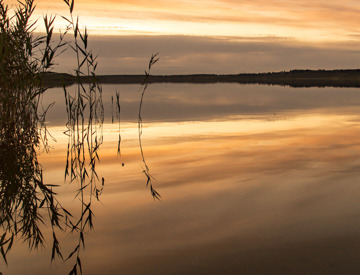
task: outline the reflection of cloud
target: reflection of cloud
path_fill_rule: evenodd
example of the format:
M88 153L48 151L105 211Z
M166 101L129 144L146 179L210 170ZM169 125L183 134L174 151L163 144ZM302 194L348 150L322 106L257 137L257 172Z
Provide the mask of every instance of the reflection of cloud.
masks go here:
M239 120L181 124L175 123L169 123L164 126L153 124L146 125L144 141L146 150L145 154L155 171L161 175L161 186L170 188L195 184L207 185L209 190L217 189L216 182L236 184L244 178L261 179L271 176L287 177L287 175L301 171L309 173L310 178L327 177L332 174L345 173L357 173L350 164L355 164L360 157L359 129L356 121L351 121L352 117L342 116L338 117L318 114L306 117L295 117L288 121L250 120ZM123 151L123 159L126 163L126 169L119 168L121 161L116 158L117 125L105 125L104 131L107 142L101 154L101 165L109 172L120 169L124 170L125 176L131 182L131 173L138 174L131 169L140 169L139 165L140 157L136 141L136 133L129 141L130 135L124 136ZM63 158L54 157L45 162L53 167L65 162ZM131 189L131 185L125 184L117 188L121 188ZM144 186L134 184L132 188L139 190ZM51 155L59 155L58 151ZM137 132L135 127L132 131Z
M181 152L180 157L171 154L167 157L161 155L163 161L155 162L154 166L164 166L163 170L165 175L169 175L168 179L164 180L164 186L172 187L177 185L207 183L214 181L224 182L234 180L238 175L261 178L270 175L285 176L295 171L311 171L316 178L319 173L325 176L324 167L330 167L337 173L348 167L347 163L354 163L360 158L358 137L359 133L358 129L343 130L339 133L337 128L326 130L322 127L322 133L317 132L318 127L313 130L300 128L287 131L278 131L255 134L226 137L210 138L205 137L193 143L189 142L184 143L169 151L172 152ZM152 158L156 158L156 155L150 153ZM351 170L353 174L358 172Z
M347 113L353 108L357 108L360 104L360 95L357 88L293 88L276 86L258 85L218 84L199 85L195 84L151 84L145 97L143 109L143 117L147 122L160 121L158 122L179 121L224 120L231 116L249 116L260 117L270 120L285 120L290 118L295 111L303 114L314 113ZM115 97L115 91L120 92L121 114L122 123L136 120L140 94L138 92L140 85L103 85L103 98L106 121L111 121L111 96ZM46 106L55 100L56 104L47 112L47 120L57 125L66 124L66 111L63 99L63 92L61 88L56 88L48 91L44 96L43 105ZM74 87L69 87L70 92Z
M218 121L167 124L162 130L161 125L149 123L144 130L144 146L145 154L153 176L157 179L155 183L163 198L162 202L154 203L145 186L145 180L141 172L139 151L135 142L124 139L122 160L116 159L116 140L107 133L115 134L116 125L104 127L105 141L113 140L101 149L98 172L106 178L105 189L102 199L103 205L96 209L95 232L88 237L86 254L82 264L96 273L101 273L97 260L101 251L102 262L111 273L121 270L127 273L148 273L142 267L150 268L154 260L161 265L154 274L172 274L175 266L177 271L212 270L230 267L239 274L241 270L258 270L261 275L270 265L274 270L281 269L283 260L293 263L284 270L299 270L304 267L304 261L314 270L320 270L330 257L350 261L347 266L358 262L358 255L352 256L359 248L358 235L360 224L356 218L360 210L358 200L360 194L358 169L360 156L360 144L358 140L360 133L359 121L355 119L357 113L351 116L319 114L294 116L291 120L283 121L257 120ZM342 270L342 261L332 261L332 266ZM48 176L55 169L50 164L45 171ZM44 155L43 163L48 164L60 158L48 161ZM125 159L125 167L119 164ZM259 265L265 261L266 267Z
M145 197L139 200L139 207L133 205L125 211L119 208L113 216L107 216L116 229L111 229L100 226L100 231L106 232L106 239L116 238L122 249L108 245L111 250L109 257L117 251L125 257L128 264L133 267L133 257L149 264L153 260L161 261L168 259L183 270L194 270L188 266L189 256L206 261L215 262L222 268L228 264L236 270L247 267L246 261L259 261L259 258L269 259L275 250L280 258L289 257L295 265L300 264L299 260L315 249L325 259L329 254L327 246L337 247L343 251L353 251L347 244L357 234L360 224L350 217L359 211L357 200L360 191L358 187L358 171L353 170L351 177L338 179L343 170L357 163L360 156L360 146L356 137L360 134L357 124L346 125L347 121L340 118L323 119L314 117L314 120L324 121L320 125L294 128L280 131L272 122L263 122L263 131L259 133L248 132L246 127L237 127L230 135L192 136L185 139L160 140L154 145L148 144L146 152L155 176L158 180L158 190L162 193L164 200L160 205L144 202ZM134 194L141 192L142 187L134 181L132 188L109 184L114 201L108 201L112 206L124 192ZM248 260L239 262L239 253ZM171 271L172 264L163 268ZM288 121L288 126L293 127L294 122ZM266 125L273 124L272 129ZM168 255L176 255L176 259ZM255 263L248 266L254 268ZM276 261L274 268L279 265ZM342 237L336 242L338 236Z

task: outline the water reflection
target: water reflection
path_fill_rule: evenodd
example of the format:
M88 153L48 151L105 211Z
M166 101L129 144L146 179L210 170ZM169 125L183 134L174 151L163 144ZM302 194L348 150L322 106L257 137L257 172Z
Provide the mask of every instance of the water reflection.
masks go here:
M16 87L1 89L0 102L0 198L0 249L3 260L7 263L7 256L16 240L21 238L32 249L43 245L45 241L42 228L45 223L52 227L53 235L53 252L59 252L58 243L55 233L55 229L62 229L65 225L61 222L70 216L58 201L53 190L53 186L43 181L43 168L38 159L38 150L42 144L47 150L47 130L43 123L42 118L37 112L38 98L33 96L36 90L31 87L27 90Z
M14 83L0 90L0 204L0 250L3 260L7 265L7 257L16 241L22 239L30 249L38 249L46 244L46 240L51 240L51 261L55 260L56 256L65 261L71 258L76 258L71 274L81 269L80 253L81 247L85 248L84 233L93 228L92 197L98 198L102 192L104 184L104 178L99 188L100 178L96 171L96 165L99 160L98 150L102 142L101 128L103 121L103 116L101 96L101 86L95 83L88 83L88 90L84 88L85 83L79 84L75 92L70 92L64 88L67 117L66 130L62 131L68 138L67 149L61 153L66 156L65 181L68 177L70 183L74 182L78 183L75 195L79 202L80 215L74 217L60 202L61 196L55 193L56 189L64 181L58 180L64 177L57 177L55 183L51 184L44 178L43 167L38 159L40 151L49 151L48 136L49 130L45 122L46 113L54 103L49 104L45 111L41 112L41 94L46 90L34 85L25 85L20 82L19 87L13 87ZM78 241L69 256L63 256L59 241L59 232L67 231L78 233ZM25 79L32 79L35 74Z
M170 133L178 127L178 137L163 134L158 137L147 135L147 150L164 199L161 206L145 203L137 182L129 173L122 184L113 178L110 183L111 192L106 198L109 209L117 208L116 213L102 216L101 231L104 237L99 238L109 245L100 249L112 260L111 251L123 260L119 263L106 261L111 272L121 269L130 274L176 274L187 273L191 274L228 273L232 274L273 273L302 274L308 271L331 273L358 270L360 222L355 218L360 210L358 199L360 193L358 168L359 164L359 125L354 116L337 116L324 114L302 115L291 120L279 121L245 119L217 122L178 124L164 126ZM136 170L136 159L128 164L128 168ZM201 133L198 127L207 125L209 130ZM118 243L119 247L111 246L110 240ZM154 125L160 134L162 125ZM106 227L110 220L114 228Z
M221 84L151 84L151 89L144 99L143 114L144 122L173 122L196 121L205 121L217 119L226 119L230 116L236 115L255 116L263 115L268 119L278 119L291 118L292 112L305 112L309 111L318 112L330 112L341 113L348 112L348 107L358 107L360 103L360 95L357 88L293 88L274 86L229 84L223 83ZM103 98L105 122L111 122L112 111L111 96L115 101L115 91L119 91L120 97L122 123L137 121L137 115L140 93L138 85L103 85ZM63 92L61 88L54 88L49 91L44 100L44 104L56 101L56 105L52 108L52 112L48 114L47 119L53 125L62 125L66 122L65 107L63 103Z
M181 85L153 86L145 98L143 140L146 156L163 198L162 203L153 203L143 185L143 178L137 138L136 111L127 117L124 110L138 98L137 88L118 86L122 107L122 159L117 158L118 125L112 124L109 114L105 113L104 142L100 151L101 161L96 168L107 180L101 204L96 206L96 230L87 240L87 249L82 260L85 274L117 273L132 274L302 274L356 274L360 269L358 261L360 255L359 186L360 146L358 139L360 128L358 106L359 95L352 89L293 89L282 87L225 85L190 85L180 93ZM49 267L46 253L26 255L21 249L10 257L9 273L41 274L44 270L57 274L62 274L68 270L63 265ZM58 141L49 154L41 154L39 161L45 164L44 180L50 184L56 183L63 172L64 158L59 157L66 152L67 141L63 137L63 127L57 122L51 131ZM160 122L158 116L162 111L152 109L161 97L163 105L175 106L178 102L187 101L189 114L176 109ZM70 209L74 206L73 194L67 186L58 189L64 205ZM239 103L248 106L256 106L257 110L246 114L242 108L223 113L227 106L234 106ZM217 106L212 113L206 111L209 106L201 106L201 96L205 105ZM104 86L104 104L111 99ZM64 248L71 246L71 239L64 239ZM208 90L200 96L196 93L203 88ZM23 266L10 264L23 261ZM217 96L214 87L220 90Z

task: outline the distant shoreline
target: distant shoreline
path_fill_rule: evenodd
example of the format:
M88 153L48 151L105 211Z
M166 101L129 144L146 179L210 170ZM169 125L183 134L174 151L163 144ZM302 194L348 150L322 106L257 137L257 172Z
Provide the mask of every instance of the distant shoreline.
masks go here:
M149 78L149 83L197 83L201 84L212 83L228 83L251 84L278 85L296 87L360 87L360 69L354 70L295 70L278 72L260 73L228 74L201 74L179 75L151 75ZM103 84L139 84L143 83L145 75L98 75L95 80ZM48 87L58 87L71 85L76 82L76 77L69 74L59 73L49 73L45 75L44 85ZM83 81L89 80L94 81L88 77L82 77Z

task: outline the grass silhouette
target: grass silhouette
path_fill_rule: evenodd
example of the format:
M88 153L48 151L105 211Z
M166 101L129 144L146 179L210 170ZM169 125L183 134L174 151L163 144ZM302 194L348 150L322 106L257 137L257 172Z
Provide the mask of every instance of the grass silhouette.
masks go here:
M52 246L51 261L59 258L65 261L73 260L74 264L69 274L82 273L81 253L85 248L85 232L94 229L92 207L94 200L99 200L105 184L105 179L97 174L96 168L99 161L99 150L103 141L104 109L102 99L102 88L96 76L97 58L88 48L88 31L79 29L79 18L73 16L75 1L64 0L69 12L68 17L61 16L66 23L66 30L59 34L59 39L55 40L53 36L55 17L45 15L43 19L45 27L45 35L37 36L34 33L36 21L32 21L32 15L35 9L34 0L19 1L12 16L9 15L9 6L0 0L0 164L0 252L5 263L15 239L22 238L32 250L44 245L45 239L40 227L50 225L52 230ZM45 124L46 113L51 108L52 104L41 110L41 98L47 89L44 84L45 79L53 67L55 57L65 50L71 50L74 54L77 66L74 70L75 84L71 87L63 86L67 114L66 133L68 137L68 144L64 178L69 184L78 184L76 196L80 205L80 215L76 217L63 207L57 198L56 185L45 184L43 178L43 169L37 158L37 152L42 148L49 151L48 140L51 136ZM152 55L143 83L138 116L139 142L147 183L154 198L160 199L159 193L152 187L152 177L144 156L143 148L141 143L142 127L141 111L145 92L148 86L151 67L158 61L157 55ZM63 256L58 236L60 231L68 231L78 235L78 240L68 256ZM116 91L116 115L119 125L119 136L117 154L121 157L120 111L120 94Z
M37 158L37 151L41 145L48 151L48 132L44 121L46 113L50 106L39 115L41 96L46 90L42 84L44 75L54 65L53 61L57 52L65 46L62 35L57 43L53 43L53 26L55 18L46 16L43 18L46 30L46 35L35 37L33 33L35 22L30 21L35 7L33 0L19 1L14 16L9 16L9 7L0 0L0 26L1 30L0 37L0 129L0 160L1 164L0 175L0 250L3 260L7 263L7 256L16 237L21 237L31 249L44 245L44 237L41 231L40 226L47 222L51 225L53 236L52 259L57 255L62 257L56 235L56 229L64 230L67 226L66 221L72 216L59 202L54 191L55 186L43 183L43 169ZM44 209L46 214L42 215Z
M7 257L16 238L22 238L31 249L44 245L45 240L40 226L50 224L52 229L52 260L58 257L64 260L76 258L74 266L69 274L76 274L78 270L82 272L80 252L85 246L84 231L93 228L93 212L91 207L93 198L99 199L104 186L104 179L99 177L96 172L96 164L99 160L98 151L102 141L103 108L101 87L96 81L96 57L87 49L88 39L87 29L80 31L78 18L73 18L74 1L64 1L69 9L69 18L61 17L67 21L66 31L61 33L57 42L53 39L53 28L55 17L44 16L46 35L35 37L34 28L36 21L31 21L35 6L33 0L19 1L13 16L9 16L9 9L3 0L0 0L0 26L1 30L0 37L0 160L0 251L3 259L7 264ZM76 54L77 66L75 73L77 78L76 89L73 93L64 86L64 90L68 116L67 129L66 133L69 139L65 176L72 183L77 182L79 186L77 194L81 205L81 214L77 219L59 203L54 190L56 186L45 184L43 180L43 169L37 158L37 151L43 146L47 151L49 133L45 124L46 113L50 106L44 110L40 110L41 95L46 91L43 84L44 76L51 70L57 53L69 48ZM64 257L56 233L66 230L79 234L78 243L68 257ZM72 34L72 40L65 42L65 36ZM87 81L80 80L85 75L89 77ZM89 159L89 163L85 163L85 159Z

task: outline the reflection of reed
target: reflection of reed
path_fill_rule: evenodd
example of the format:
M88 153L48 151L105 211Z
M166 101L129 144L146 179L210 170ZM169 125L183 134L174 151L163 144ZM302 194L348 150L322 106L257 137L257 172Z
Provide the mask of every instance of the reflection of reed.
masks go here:
M84 230L93 228L93 224L92 220L94 215L92 209L92 198L94 197L98 200L103 190L104 182L104 178L101 179L101 187L99 187L100 183L99 177L96 171L96 165L99 160L98 152L103 140L102 134L103 112L102 98L101 93L102 93L101 86L95 83L89 83L87 89L84 89L84 84L79 83L76 90L73 94L64 88L66 101L66 107L68 115L67 130L65 133L68 137L68 142L67 157L65 171L65 181L68 177L71 183L77 181L79 185L76 196L81 201L81 215L75 223L70 222L73 231L79 232L79 243L67 259L71 258L77 251L77 261L74 268L78 265L80 266L80 260L79 256L81 244L84 246Z
M6 257L10 251L14 240L18 237L22 238L32 249L44 244L44 237L40 228L45 223L51 225L53 233L53 259L56 252L60 257L59 243L55 233L56 229L63 229L67 227L66 221L70 216L69 212L60 205L56 198L52 185L44 184L43 179L42 168L37 159L37 151L42 143L46 146L47 132L44 122L45 111L43 115L38 115L38 108L41 94L46 91L41 86L42 78L47 69L51 67L55 53L62 46L62 37L57 45L52 44L53 18L44 17L46 36L34 39L32 35L32 25L28 22L34 10L33 1L19 2L19 6L13 17L8 17L8 7L0 0L0 43L1 47L0 56L0 183L0 251L5 262L7 262ZM33 53L39 50L39 45L43 47L40 58Z
M121 111L120 100L120 96L119 92L116 92L116 117L118 120L118 129L119 135L118 139L117 154L120 158L121 156L121 140L122 142L121 135ZM123 164L122 164L123 166L125 165Z
M93 213L91 209L92 197L98 199L104 184L104 179L99 180L96 170L96 164L99 160L98 151L102 141L103 108L101 87L95 81L96 58L87 49L87 32L79 32L78 20L74 20L72 13L75 1L65 1L70 11L66 33L73 30L74 44L63 43L64 34L60 35L60 40L57 45L52 40L54 18L45 17L46 36L34 39L29 21L34 9L33 1L19 2L19 6L14 17L7 17L8 8L0 1L0 51L0 115L0 251L5 262L14 241L17 237L23 238L32 249L44 244L44 237L40 228L43 224L51 226L53 239L52 260L57 256L63 259L56 231L69 229L79 234L79 242L67 258L77 257L71 274L81 271L80 251L81 243L84 247L84 229L93 227ZM79 181L78 195L81 205L81 215L76 219L59 203L53 190L54 185L46 185L43 181L42 168L37 159L37 151L43 143L47 149L47 130L44 122L47 108L42 115L38 115L40 96L46 91L41 85L45 73L52 65L55 52L64 45L68 45L75 53L78 63L76 70L77 88L73 94L64 88L68 114L67 133L69 140L65 178L70 177L70 182ZM82 75L91 76L86 84L80 81ZM34 49L43 56L38 57L34 53Z
M60 222L60 217L68 215L57 201L51 186L43 183L42 168L37 159L37 150L40 144L40 135L38 129L38 123L34 101L29 98L25 99L19 94L17 89L9 90L1 89L0 110L1 115L0 120L0 208L0 225L2 230L0 243L2 256L6 262L6 255L10 250L15 237L19 236L27 242L30 248L35 248L43 244L44 239L40 227L44 222L43 216L40 212L40 208L45 208L48 213L52 227L61 227ZM54 241L56 247L57 245L56 236L54 234Z
M96 58L87 50L88 34L79 30L78 20L73 18L74 1L63 1L69 6L70 19L63 18L68 22L65 34L61 34L57 45L52 40L54 18L45 17L46 36L33 39L31 27L28 23L34 9L33 1L20 2L15 17L7 17L7 7L0 1L0 165L0 252L5 262L16 238L21 237L32 249L44 244L44 237L40 228L43 224L52 226L52 261L57 256L66 260L73 258L75 263L69 274L77 274L78 269L82 273L80 255L81 247L85 248L84 232L93 228L93 216L92 205L94 199L99 199L104 187L104 179L95 171L99 160L99 149L103 141L102 129L104 118L104 112L102 98L102 88L96 79L95 71L97 66ZM55 52L66 44L74 51L77 61L75 90L71 91L64 86L65 99L68 118L66 134L68 138L68 145L65 172L65 180L79 183L76 196L80 200L81 212L77 219L61 206L53 189L54 185L48 185L43 182L43 170L37 158L37 152L42 144L47 151L47 131L45 123L45 115L50 106L40 115L38 108L41 101L40 97L47 90L41 86L45 74L52 65ZM144 83L139 112L139 139L142 157L145 168L144 172L153 197L159 199L160 195L153 189L150 173L144 157L141 142L141 130L142 126L141 113L142 100L147 87L150 68L157 60L154 55L151 59ZM68 257L63 258L56 232L67 229L78 234L78 241ZM120 113L120 104L119 93L116 93L116 115L119 121L118 155L121 156ZM73 42L63 43L64 35L73 30ZM44 47L36 52L43 54L40 58L33 55L33 49L40 46ZM15 22L11 22L12 18L16 18Z
M151 174L146 161L145 158L142 145L142 115L141 117L142 110L143 98L149 84L149 82L150 72L152 67L159 59L160 58L156 58L158 54L159 53L156 54L151 56L151 58L149 62L148 71L145 71L145 78L142 84L142 90L139 108L138 117L138 133L139 143L141 154L142 159L144 167L143 173L145 174L147 181L146 185L149 186L151 194L152 195L154 199L158 199L158 201L161 197L159 193L153 188L152 179L154 179Z
M68 142L67 157L65 171L65 180L69 177L70 183L77 182L78 188L76 196L79 200L81 205L81 212L78 219L74 221L68 220L71 227L71 232L79 233L78 244L65 260L76 257L76 261L70 274L76 274L78 269L82 272L80 256L81 247L85 248L85 244L84 235L85 231L93 229L93 217L92 204L93 198L99 199L104 187L104 178L100 178L96 171L96 167L99 160L98 152L103 140L102 128L104 119L104 112L102 100L102 87L96 80L96 76L95 72L97 65L96 59L91 52L87 50L88 36L86 29L84 33L80 32L78 24L78 20L74 20L72 12L73 8L73 1L64 1L69 5L70 15L68 30L73 30L74 45L70 47L74 50L77 61L77 67L75 71L77 80L75 91L70 91L64 86L65 99L68 118L66 135L68 136ZM82 81L82 76L88 76L86 82Z

